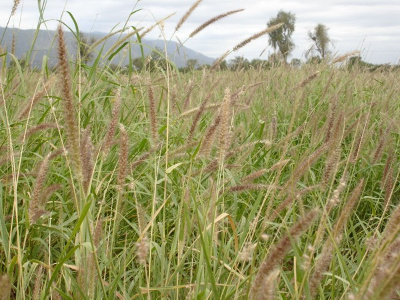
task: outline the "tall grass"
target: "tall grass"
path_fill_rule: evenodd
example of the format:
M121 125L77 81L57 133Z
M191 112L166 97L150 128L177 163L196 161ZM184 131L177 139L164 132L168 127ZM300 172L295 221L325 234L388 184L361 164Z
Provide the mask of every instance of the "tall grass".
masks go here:
M102 64L86 65L82 61L70 59L63 41L64 28L58 28L59 67L54 71L44 69L36 70L16 62L10 67L2 56L0 100L0 178L0 299L358 299L396 299L399 295L400 278L399 241L400 237L399 170L399 92L396 72L366 72L360 69L349 70L328 64L304 65L299 69L283 66L266 69L219 71L215 68L181 73L170 63L167 68L131 73ZM201 1L197 1L177 25L179 29ZM239 47L251 41L245 40Z

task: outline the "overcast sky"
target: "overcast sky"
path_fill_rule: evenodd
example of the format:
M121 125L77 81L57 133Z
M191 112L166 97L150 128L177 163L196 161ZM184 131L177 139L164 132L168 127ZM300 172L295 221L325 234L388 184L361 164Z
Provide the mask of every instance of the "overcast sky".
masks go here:
M109 32L115 27L122 28L124 24L140 27L147 27L175 11L175 15L165 22L165 38L184 41L186 46L214 58L218 57L249 36L264 29L269 19L277 14L280 9L296 14L296 27L293 37L296 47L291 58L299 58L304 60L304 53L310 45L306 33L321 22L329 28L329 34L334 44L331 48L334 53L342 54L354 50L361 50L363 60L375 63L399 63L400 57L400 0L287 0L246 0L203 0L175 36L171 36L178 21L195 1L189 0L49 0L45 9L44 18L49 21L40 28L55 29L58 23L54 20L62 17L67 24L72 24L71 18L62 11L70 11L76 19L81 31L88 32L94 31ZM33 0L21 0L17 12L11 19L9 25L25 29L32 29L36 27L39 16L37 2ZM249 59L256 58L265 50L261 57L265 59L273 50L268 45L268 37L264 36L233 53L229 58L236 56L243 56ZM224 12L242 8L246 10L213 24L191 39L186 40L191 32L198 26L209 19ZM5 27L13 5L13 0L0 0L0 26ZM147 38L160 38L160 29L155 29ZM129 17L130 13L138 9L142 10Z

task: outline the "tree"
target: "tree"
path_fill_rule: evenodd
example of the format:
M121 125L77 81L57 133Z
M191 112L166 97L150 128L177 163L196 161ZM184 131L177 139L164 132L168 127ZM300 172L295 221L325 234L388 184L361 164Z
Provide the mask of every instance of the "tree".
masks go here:
M310 56L306 55L308 58L306 62L308 64L320 64L322 61L321 57L317 55L314 55Z
M93 37L89 38L85 35L82 33L80 33L80 38L78 46L79 50L79 53L81 60L84 64L88 64L93 57L93 53L91 52L90 51L91 45L93 45L96 41L97 40Z
M295 29L295 24L296 18L294 14L282 10L278 12L276 17L270 19L266 26L270 27L276 25L280 23L284 23L281 27L269 33L269 43L274 49L279 51L282 55L285 63L287 62L287 58L291 53L294 49L295 45L291 37Z
M186 66L188 70L193 70L197 68L199 64L198 65L198 60L196 59L188 59L186 63Z
M268 60L270 66L275 66L273 67L281 66L283 62L284 59L282 54L279 52L277 53L273 53L269 55Z
M236 56L235 58L230 61L231 68L235 71L241 69L241 68L248 69L250 65L250 63L248 60L241 56Z
M227 70L228 68L228 64L226 60L223 60L219 65L219 67L218 65L219 70Z
M167 64L169 63L165 57L162 49L157 47L155 47L151 52L149 56L147 56L146 65L145 64L146 69L150 71L161 70L166 70L167 68Z
M328 35L328 29L325 25L321 24L318 24L313 30L308 32L309 39L311 40L313 44L307 52L306 55L308 56L311 52L311 54L315 51L317 51L320 55L323 60L329 53L328 46L331 41Z
M302 63L302 61L300 59L296 58L295 58L291 60L290 65L297 68L301 67Z
M138 58L133 58L132 61L132 65L135 70L139 72L143 70L145 61L142 57L136 57Z
M261 69L268 68L269 63L267 62L269 61L258 59L253 59L252 61L251 59L250 65L255 69Z

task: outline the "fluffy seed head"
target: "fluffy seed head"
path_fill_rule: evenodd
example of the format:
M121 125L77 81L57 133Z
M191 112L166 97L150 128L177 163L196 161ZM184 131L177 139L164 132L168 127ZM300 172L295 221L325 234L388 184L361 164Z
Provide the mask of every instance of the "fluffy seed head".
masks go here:
M64 113L66 126L65 125L68 138L68 149L71 155L72 164L80 175L81 164L80 157L78 128L75 115L75 105L73 100L71 79L70 76L70 72L68 63L66 46L64 38L64 33L60 24L58 27L58 56L60 75L60 82L62 90L63 100Z
M146 265L149 249L149 244L148 240L146 236L144 236L140 241L136 243L137 251L136 250L137 258L138 262L142 265Z
M179 21L175 29L177 32L183 24L188 18L201 2L203 0L197 0L189 9Z
M254 281L251 288L251 293L255 299L258 299L263 286L266 279L275 269L279 265L286 255L290 248L292 239L295 239L300 236L300 234L308 228L316 218L319 213L317 209L313 209L306 214L302 219L292 226L288 233L280 239L274 247L268 254L264 261L262 263L257 273Z
M192 37L213 23L221 19L233 14L243 11L245 9L237 9L239 10L235 10L224 13L212 18L201 25L193 31L190 35L190 37Z
M259 32L244 40L240 43L236 45L233 49L233 51L236 51L243 47L253 40L254 40L277 29L281 27L283 24L284 23L280 23L269 27L266 29Z

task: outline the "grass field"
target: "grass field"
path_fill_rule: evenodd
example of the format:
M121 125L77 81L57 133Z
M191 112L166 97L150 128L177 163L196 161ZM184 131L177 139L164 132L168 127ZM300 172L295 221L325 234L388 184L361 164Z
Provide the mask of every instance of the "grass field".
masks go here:
M200 70L182 73L169 64L163 69L139 73L111 69L106 64L89 66L78 61L69 61L59 34L59 66L56 71L45 68L34 70L15 61L11 68L5 62L7 54L2 56L0 103L0 234L0 299L179 299L399 299L400 275L399 133L400 113L398 71L372 72L325 63L294 68L287 66L236 71Z

